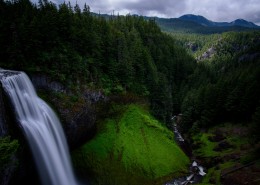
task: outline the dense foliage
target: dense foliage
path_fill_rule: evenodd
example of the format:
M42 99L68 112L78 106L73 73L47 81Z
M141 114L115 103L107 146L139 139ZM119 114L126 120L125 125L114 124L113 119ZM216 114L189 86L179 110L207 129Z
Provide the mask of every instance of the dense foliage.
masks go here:
M201 128L210 127L216 124L227 121L249 123L253 121L259 125L259 120L258 118L260 102L260 67L259 69L260 63L260 32L245 32L243 33L228 33L222 34L220 39L213 45L215 52L213 58L199 62L194 72L185 83L186 89L184 87L186 94L183 100L181 109L184 115L184 122L187 129L193 127L194 129L199 127Z
M163 184L167 178L172 178L186 172L189 161L188 158L174 141L174 136L172 132L155 119L142 107L137 105L132 104L130 105L113 105L110 110L112 116L103 123L98 135L92 140L73 152L74 163L81 173L85 176L90 172L92 175L92 180L96 180L96 184L110 184L114 185L121 184Z
M195 150L204 157L214 157L218 154L213 151L214 145L208 140L210 136L206 133L198 133L204 128L211 130L213 126L220 127L220 123L231 122L243 129L250 124L250 136L255 143L260 140L260 35L259 31L221 33L227 30L211 28L204 30L201 26L179 22L172 23L170 19L160 23L155 19L150 19L137 16L104 16L91 13L87 4L82 11L77 4L73 8L68 2L57 6L47 0L40 0L38 5L33 4L28 0L0 0L0 67L46 75L54 80L62 83L68 90L66 95L56 94L63 107L68 107L73 111L84 106L85 100L77 95L82 95L88 90L101 91L112 99L114 95L121 100L135 98L145 103L149 102L150 109L155 116L165 123L175 114L182 113L182 130L192 133L194 140L205 146ZM93 167L94 176L104 175L104 179L96 179L100 182L107 180L111 175L111 185L115 180L119 184L126 181L134 174L133 182L149 183L151 179L158 178L177 171L187 164L188 160L174 143L172 133L163 126L139 106L132 105L118 108L123 112L115 112L116 116L107 119L109 115L98 115L103 124L96 137L74 153L75 164L79 169L88 170ZM6 165L19 146L16 141L12 141L8 138L4 138L0 140L1 158L1 166ZM177 25L180 29L172 33L162 33L156 22L166 29ZM210 57L201 57L210 47L212 52ZM202 35L206 33L220 33L223 34ZM184 32L200 33L200 35L183 33ZM109 111L114 107L103 107ZM50 96L44 91L42 96ZM162 153L164 151L164 159L160 158ZM196 62L195 58L201 58ZM179 155L183 157L174 158ZM123 176L118 177L117 173Z
M211 34L207 35L199 34L189 34L181 32L180 33L174 32L169 32L168 34L172 36L176 39L176 44L177 44L187 49L187 52L191 54L196 58L200 56L210 48L217 43L220 38L221 38L221 34Z
M82 12L78 5L62 4L58 6L46 0L40 1L38 5L34 5L28 0L5 1L1 0L0 5L1 12L0 33L0 63L1 67L48 74L52 78L65 84L67 88L82 89L85 85L89 88L101 88L106 94L125 93L133 93L149 99L151 109L156 117L166 122L172 114L183 112L185 123L191 129L191 123L197 123L194 125L208 126L224 120L238 121L250 121L257 122L259 109L259 67L259 32L227 33L220 35L205 36L176 34L177 42L171 36L161 32L154 19L148 20L138 16L115 16L105 17L90 13L90 9L86 4ZM213 58L196 64L192 56L187 54L186 50L176 45L184 45L190 42L198 47L195 56L201 55L208 47L213 47L215 52Z
M0 174L2 175L4 168L6 168L6 166L11 164L14 165L12 160L14 160L11 158L14 158L14 154L15 154L19 146L19 144L17 140L11 140L10 137L2 137L4 138L0 138Z
M191 56L188 55L185 50L175 45L174 40L170 37L160 31L160 29L153 20L146 20L141 17L126 15L128 16L111 16L108 19L98 15L94 15L90 13L90 9L86 4L82 12L78 5L73 6L64 3L58 6L46 0L40 0L38 5L34 5L28 0L20 0L8 1L0 0L0 59L0 67L47 74L55 80L58 80L63 83L69 88L79 89L85 85L92 88L101 88L106 94L117 93L124 93L131 92L150 99L151 105L151 109L157 117L164 121L168 119L175 108L179 107L180 103L173 94L177 92L182 80L186 78L193 70L195 63Z

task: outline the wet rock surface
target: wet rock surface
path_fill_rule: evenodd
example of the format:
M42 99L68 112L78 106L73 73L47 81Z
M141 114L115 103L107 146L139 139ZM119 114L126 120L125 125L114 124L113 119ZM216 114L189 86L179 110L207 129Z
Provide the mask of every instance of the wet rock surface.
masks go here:
M204 167L200 166L197 161L193 161L191 165L189 170L190 174L186 176L178 178L166 183L165 185L179 185L196 184L202 181L203 176L204 176L207 174L203 171L205 170ZM173 130L175 138L174 138L175 140L182 149L187 156L192 157L192 152L190 147L189 146L189 145L184 139L179 131L177 122L178 123L180 123L180 116L176 116L172 117L173 126Z
M71 92L67 89L61 83L51 80L48 76L41 74L31 74L30 77L34 86L38 90L42 90L48 94L48 99L49 103L51 103L53 107L57 112L62 122L67 141L71 149L75 148L79 146L90 139L95 135L96 129L96 109L95 104L101 101L105 101L106 99L104 95L100 91L88 90L81 94L82 102L77 105L73 106L69 105L63 105L62 98L55 98L52 93L62 93L66 96L74 97L73 92Z
M56 81L52 81L51 78L50 79L47 75L41 74L34 74L30 75L31 80L33 84L36 89L43 89L52 91L57 92L65 92L66 90L66 88L60 83Z
M196 184L202 181L203 176L207 174L204 172L204 168L196 163L198 162L194 161L193 162L190 167L190 174L184 177L179 177L181 178L174 179L171 181L166 183L165 185L183 185L192 184Z
M48 93L53 101L49 102L56 111L61 119L64 121L63 124L64 131L71 149L79 146L94 136L96 129L96 117L95 104L105 99L102 93L93 91L84 97L84 101L75 110L68 105L65 109L63 106L59 106L61 101L52 97L53 93L67 93L63 85L57 82L52 82L48 77L40 75L32 78L34 85L37 90L42 90ZM33 158L30 153L30 150L17 121L15 118L14 108L13 108L0 83L0 137L7 135L18 140L20 145L16 155L13 156L9 164L4 169L0 170L0 185L13 184L40 184L38 176L34 165ZM0 68L0 80L8 76L19 74L19 72L13 71L2 71ZM63 119L64 114L66 118Z

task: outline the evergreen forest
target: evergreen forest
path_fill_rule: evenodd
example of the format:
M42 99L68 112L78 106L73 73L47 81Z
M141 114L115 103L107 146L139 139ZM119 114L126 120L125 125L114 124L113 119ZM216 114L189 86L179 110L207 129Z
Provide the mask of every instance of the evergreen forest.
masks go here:
M219 177L224 174L225 170L238 164L245 165L253 162L259 169L260 133L260 31L251 29L245 31L237 30L214 34L189 33L185 32L163 32L154 19L133 15L116 15L106 16L92 13L87 3L82 10L78 4L72 6L69 2L57 5L47 0L39 0L39 4L34 4L28 0L0 0L0 68L20 71L24 71L31 77L35 75L44 75L63 86L65 90L60 92L53 92L36 88L40 96L54 108L61 120L65 122L89 106L95 113L95 131L91 131L92 137L71 147L72 162L81 179L87 176L91 184L128 184L126 180L131 184L162 184L171 179L187 174L189 160L186 153L180 150L174 140L172 116L179 115L178 127L192 150L192 155L208 168L207 175L201 183L208 184L229 184ZM4 136L0 136L0 177L4 176L13 154L21 156L24 141L20 139L20 134L15 129ZM100 92L105 100L98 102L86 101L88 92ZM222 138L221 142L213 138L218 136ZM171 157L167 152L172 152L175 157ZM16 180L10 180L11 184L15 184ZM223 147L223 139L227 144ZM228 178L235 180L237 176Z

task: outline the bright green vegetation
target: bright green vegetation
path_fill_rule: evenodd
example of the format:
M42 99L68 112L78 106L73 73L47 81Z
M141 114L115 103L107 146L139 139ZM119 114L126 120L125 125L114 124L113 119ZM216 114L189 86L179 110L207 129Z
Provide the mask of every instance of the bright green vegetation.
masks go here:
M11 140L10 137L2 137L4 138L0 138L0 173L3 168L4 168L10 163L12 159L11 158L16 152L19 146L19 145L17 140Z
M203 179L203 183L210 183L219 185L222 183L220 178L222 173L228 169L232 169L238 165L244 165L259 159L257 148L255 147L256 143L251 143L249 135L250 134L248 126L241 124L234 124L226 123L210 129L205 133L199 133L193 136L193 143L197 145L196 149L194 151L194 155L199 158L200 158L211 167L208 169L207 174ZM225 148L220 147L218 151L216 149L221 142L223 143L223 140L219 141L210 141L210 138L214 137L217 134L222 134L224 141L228 143L229 147ZM213 162L217 159L220 162Z
M34 5L28 0L14 0L10 1L0 0L0 67L15 70L22 70L32 74L43 74L63 84L69 93L58 93L53 95L43 92L41 96L47 99L55 99L55 103L69 112L76 112L85 106L84 94L89 90L98 91L109 97L132 96L145 101L152 115L164 125L171 126L170 118L174 115L182 113L182 131L199 144L194 153L204 159L209 160L213 157L223 157L239 152L248 147L246 142L257 143L252 147L259 152L260 130L260 31L232 32L211 35L174 33L170 35L162 32L154 19L148 20L139 16L110 16L104 17L91 13L87 4L82 11L77 4L73 7L69 4L64 3L58 6L46 0L40 0L38 6ZM143 110L135 106L125 107L120 106L122 110L108 116L104 115L96 119L103 123L99 130L98 135L74 154L75 163L79 170L91 176L97 177L97 185L109 179L111 184L118 184L131 180L135 184L155 183L164 184L159 180L166 179L169 174L177 175L182 171L188 160L172 140L173 135L164 127ZM214 149L219 143L209 141L213 127L221 127L221 123L231 122L236 127L247 127L249 134L242 137L233 135L227 136L226 141L234 147L217 153ZM214 56L196 62L195 57L199 57L210 48L214 48ZM240 163L246 163L256 158L253 151L251 155L241 155ZM216 171L229 165L227 160L216 169L212 169L212 174L216 175L215 181L219 183L219 175ZM194 44L198 47L195 53L189 52L184 48L188 44ZM163 25L170 25L169 19ZM102 117L109 118L105 122ZM213 33L209 29L206 33ZM103 110L100 105L97 109ZM188 26L179 22L184 27ZM201 26L195 29L201 30Z
M173 133L166 128L159 122L149 115L149 113L139 106L135 105L131 105L124 107L120 106L124 113L113 119L109 119L105 121L104 126L96 137L76 151L74 152L73 157L76 167L84 171L91 171L94 175L97 184L102 184L105 182L108 184L139 184L142 182L146 184L153 182L153 184L163 183L169 178L175 177L185 172L186 172L189 161L187 157L177 145L174 141Z
M213 134L202 133L195 135L193 138L194 142L195 140L194 144L200 144L199 150L198 148L195 152L195 153L196 156L211 157L219 156L217 155L220 154L212 150L216 147L217 143L213 142L210 142L208 139L209 136L213 136L211 135Z

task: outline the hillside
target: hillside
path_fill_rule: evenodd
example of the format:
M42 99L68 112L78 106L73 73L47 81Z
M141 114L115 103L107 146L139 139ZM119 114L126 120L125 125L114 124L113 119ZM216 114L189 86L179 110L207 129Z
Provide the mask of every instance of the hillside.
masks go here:
M171 119L173 108L178 106L178 100L173 100L172 86L179 87L183 79L187 78L192 72L196 61L181 47L175 45L173 38L161 32L160 28L152 21L147 21L141 17L129 16L117 16L112 19L106 19L101 16L93 16L88 5L82 11L77 4L72 10L71 5L65 3L58 6L48 1L41 1L37 7L28 0L11 1L0 1L0 17L1 21L0 28L0 67L6 69L24 71L31 77L40 96L50 104L63 122L64 129L72 150L82 145L87 146L90 142L98 144L102 141L91 140L94 136L98 137L104 135L113 140L115 135L115 127L116 120L109 122L103 121L113 117L107 113L111 99L117 99L117 104L132 103L137 99L148 107L149 113L144 113L138 108L133 111L137 120L132 124L128 117L122 123L121 141L111 141L108 147L112 147L115 142L119 151L110 152L120 158L120 154L115 152L122 152L124 168L119 167L133 174L137 168L140 175L137 179L162 182L181 174L187 167L188 159L174 142L172 132L168 130L167 125L171 124ZM1 169L0 178L5 178L5 172L10 173L5 183L39 184L37 177L37 172L33 167L33 158L29 156L30 151L22 137L21 131L11 122L15 127L7 126L6 134L0 135L7 138L0 141L0 147L4 149L1 164L10 164ZM94 131L99 122L104 122L104 129L108 128L108 133L101 130ZM147 154L151 153L149 161L142 153L136 159L135 155L143 152ZM122 116L131 114L129 109L126 115L122 112L118 112L118 120ZM122 145L127 145L126 154L119 150ZM13 167L14 160L16 156L19 164ZM93 179L96 178L90 171L83 179L93 175ZM118 175L114 173L114 181L120 180ZM102 156L97 156L93 160L103 160ZM139 149L130 142L137 144L141 141ZM131 134L135 134L133 140L131 140ZM7 155L9 149L13 155ZM1 98L1 105L6 105ZM160 146L164 153L159 153ZM181 156L181 159L177 160L176 156ZM173 158L171 152L177 155ZM8 171L11 165L13 171ZM111 171L107 165L106 171ZM115 168L118 163L115 159ZM156 166L163 164L161 168ZM147 140L142 138L147 136Z
M215 27L223 27L238 26L252 28L260 29L258 28L260 27L251 22L241 19L237 19L231 22L217 22L211 21L202 16L198 15L188 14L180 17L178 18L182 20L195 22L199 24L204 26Z
M173 133L163 126L156 120L150 116L148 112L138 105L130 105L122 107L112 108L120 112L116 117L110 117L104 122L100 132L95 138L74 152L73 155L77 169L80 169L80 173L84 175L84 173L89 172L93 174L92 179L99 184L109 184L113 185L122 184L163 184L167 178L169 179L186 172L189 160L175 142Z
M257 110L259 98L259 87L257 81L259 81L259 68L257 67L259 64L259 32L249 32L239 33L231 32L216 36L216 39L211 39L211 45L209 40L205 40L205 44L210 46L205 52L207 52L210 47L213 52L211 58L200 58L198 55L198 64L194 72L190 77L186 84L190 89L187 93L182 105L182 112L189 111L193 111L195 112L186 114L191 116L195 119L193 122L201 121L201 123L205 128L209 124L214 124L223 121L250 121L252 118L253 112ZM191 110L189 105L193 105L196 109Z
M183 32L187 33L206 34L213 34L226 32L233 31L238 31L255 30L260 29L259 26L256 25L252 23L241 19L235 20L229 23L227 22L214 22L209 20L202 16L197 16L190 14L189 15L185 15L178 18L159 18L157 17L153 18L163 31L170 32ZM149 16L145 18L149 19Z
M181 109L183 115L181 125L182 129L192 145L194 157L201 161L209 169L209 173L203 181L212 184L230 184L234 183L242 184L247 181L257 185L258 181L253 174L252 169L259 169L259 143L260 135L257 130L259 130L259 118L260 88L259 84L260 64L260 47L259 43L260 36L260 32L244 32L238 33L232 32L218 35L197 36L193 34L180 37L177 36L182 44L188 41L195 43L201 40L202 48L193 54L197 56L198 65L194 72L186 82L181 92L184 93ZM198 39L202 37L206 37L203 39ZM201 57L206 55L209 57Z
M6 69L24 71L29 75L41 97L48 102L62 120L67 139L71 147L75 169L83 181L90 181L94 184L123 184L161 184L187 171L188 159L173 140L173 116L178 114L178 127L193 150L193 158L197 159L210 170L204 181L208 184L221 184L220 171L240 165L246 165L259 160L258 154L260 143L259 131L260 115L260 31L242 26L204 26L212 22L198 16L204 25L189 20L152 18L134 15L118 16L108 16L92 14L87 4L82 11L78 5L73 6L65 3L58 6L48 1L40 1L37 7L28 0L0 1L0 67ZM1 122L8 121L9 125L1 128L0 147L1 151L0 162L3 166L0 170L0 179L8 177L7 182L30 184L31 179L37 178L29 148L25 144L20 130L14 123L15 116L10 116L11 112L2 88L0 90ZM238 24L246 24L243 20ZM5 114L9 119L4 119Z

